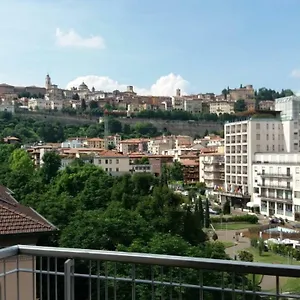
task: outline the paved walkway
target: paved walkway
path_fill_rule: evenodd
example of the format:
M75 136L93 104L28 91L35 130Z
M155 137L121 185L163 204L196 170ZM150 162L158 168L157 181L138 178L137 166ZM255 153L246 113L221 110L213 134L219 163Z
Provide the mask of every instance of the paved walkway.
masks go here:
M235 246L230 247L226 248L226 252L230 257L234 259L235 255L238 256L238 253L243 250L251 247L250 243L250 239L246 237L240 237L238 243L233 237L235 234L236 230L217 230L216 232L218 236L218 240L222 242L235 242ZM265 275L262 280L261 284L260 285L262 289L262 290L266 291L273 290L276 286L275 282L275 277L271 276L267 276ZM281 280L280 284L282 285L285 278L281 278Z
M240 251L250 247L250 240L246 237L239 237L239 241L237 243L235 239L232 239L237 231L238 230L217 230L216 232L218 236L218 240L222 242L231 242L235 243L235 246L229 247L225 250L228 255L232 258L240 252Z

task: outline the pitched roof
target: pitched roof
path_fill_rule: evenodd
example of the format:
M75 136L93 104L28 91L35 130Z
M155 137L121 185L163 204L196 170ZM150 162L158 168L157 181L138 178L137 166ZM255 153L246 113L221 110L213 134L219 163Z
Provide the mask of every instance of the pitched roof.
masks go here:
M57 228L31 208L20 204L12 195L12 191L5 187L0 184L0 235L15 234L28 233L49 232L57 230Z

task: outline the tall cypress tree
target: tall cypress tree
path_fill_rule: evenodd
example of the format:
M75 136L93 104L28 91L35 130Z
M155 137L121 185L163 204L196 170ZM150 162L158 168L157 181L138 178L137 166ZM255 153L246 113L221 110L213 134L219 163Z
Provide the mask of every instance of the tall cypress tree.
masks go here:
M204 224L205 228L209 228L210 224L210 220L209 207L209 203L208 198L206 198L205 209L205 213Z

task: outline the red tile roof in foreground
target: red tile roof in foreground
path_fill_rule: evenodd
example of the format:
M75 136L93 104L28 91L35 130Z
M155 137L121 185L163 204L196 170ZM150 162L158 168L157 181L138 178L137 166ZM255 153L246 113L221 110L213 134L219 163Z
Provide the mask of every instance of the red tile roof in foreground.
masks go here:
M14 199L10 190L5 187L0 185L0 235L29 233L50 232L58 229L31 208L20 204Z

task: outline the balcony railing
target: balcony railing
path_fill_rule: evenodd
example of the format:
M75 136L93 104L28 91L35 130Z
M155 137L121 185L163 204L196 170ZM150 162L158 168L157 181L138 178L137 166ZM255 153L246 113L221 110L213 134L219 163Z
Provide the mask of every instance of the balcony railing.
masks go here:
M273 173L264 173L260 172L256 174L259 175L263 177L276 178L285 178L289 179L293 177L292 176L291 174L287 174Z
M292 187L290 186L275 185L265 184L261 183L263 184L256 184L260 187L267 188L275 189L286 190L292 190Z
M290 198L279 198L278 196L272 195L267 196L265 195L259 195L258 197L262 198L261 199L261 200L265 200L267 201L269 200L277 202L287 203L291 203L293 200Z
M116 299L180 299L184 300L197 299L203 300L208 299L274 299L289 299L287 298L300 299L300 294L290 295L283 294L281 290L281 283L285 282L287 278L300 278L300 266L243 262L239 261L162 255L141 253L132 253L95 250L29 246L19 245L0 250L1 268L0 280L1 284L1 299L8 300L31 300L42 299L47 300ZM269 282L273 282L272 291L264 291L256 284L262 276L267 276ZM283 282L281 277L285 277Z

